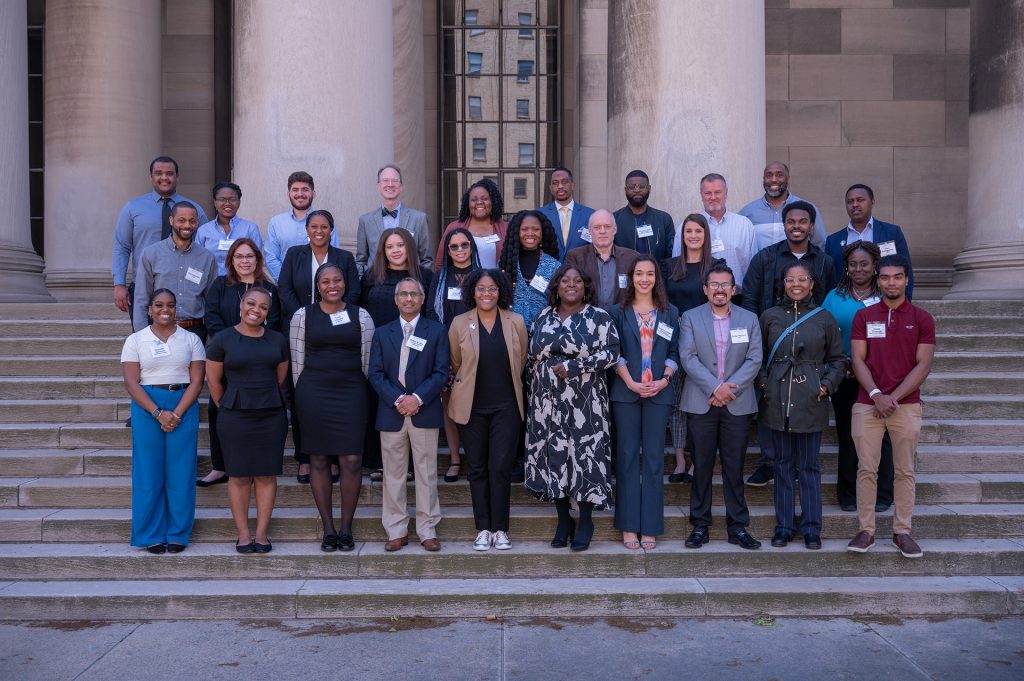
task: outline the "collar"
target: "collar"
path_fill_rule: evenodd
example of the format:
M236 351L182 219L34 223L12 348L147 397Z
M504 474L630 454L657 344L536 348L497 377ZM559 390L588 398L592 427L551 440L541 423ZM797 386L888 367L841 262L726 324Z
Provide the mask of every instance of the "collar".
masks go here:
M713 320L725 320L731 318L731 304L728 312L724 316L716 314L713 307L712 308L709 303L709 308L711 312Z
M287 213L293 222L301 222L304 226L305 221L305 217L301 219L296 218L295 213L294 207L290 207L289 211ZM308 216L310 212L316 210L311 203L310 206L306 211L306 215Z
M907 313L911 311L912 306L909 300L905 297L903 302L896 308L891 308L886 301L883 293L878 304L883 306L884 310L900 313Z
M149 197L148 198L158 204L163 198L168 198L174 203L180 202L183 199L176 190L172 195L168 197L164 197L159 194L155 189L145 196Z
M793 193L787 190L787 197L778 207L774 206L768 201L767 194L763 194L761 197L762 204L767 208L774 211L780 210L790 203L799 199L793 195Z
M721 225L728 221L730 214L731 213L727 210L724 212L721 220L717 220L709 213L706 210L701 212L708 221L710 223L708 224Z
M553 202L555 206L556 212L561 212L563 208L568 208L570 213L574 210L575 203L574 199L570 199L568 203L564 205L561 205L556 201Z
M398 320L399 322L399 329L404 332L404 325L407 323L412 325L414 334L416 328L421 317L421 314L417 314L413 319L407 322L404 318L400 316Z
M865 226L864 231L873 230L874 222L873 215L868 221ZM848 231L852 231L858 234L863 234L863 232L859 232L853 227L851 222L848 222L847 229Z
M174 240L173 235L167 237L164 241L168 243L170 248L172 252L177 252L186 253L190 252L195 244L195 237L193 236L192 240L190 240L188 249L180 250Z
M152 329L152 324L142 330L143 335L148 335L148 339L157 342L163 342L155 334ZM182 329L175 324L175 328L169 336L167 342L169 343L174 336Z
M600 253L595 245L591 243L590 245L592 248L596 258L602 262L607 262L606 260L602 260ZM615 258L616 252L616 246L613 241L608 259L610 260Z

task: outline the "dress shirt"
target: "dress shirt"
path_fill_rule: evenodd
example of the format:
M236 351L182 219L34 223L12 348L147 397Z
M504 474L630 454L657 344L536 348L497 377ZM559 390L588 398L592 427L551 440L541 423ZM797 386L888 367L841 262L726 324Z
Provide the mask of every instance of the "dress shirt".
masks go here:
M407 324L412 327L409 333L409 337L414 336L417 324L420 319L421 315L417 314L413 319L408 321L399 315L398 321L404 337ZM415 393L410 393L416 398L421 407L424 401ZM406 349L407 338L403 342L401 352L409 352L410 350ZM404 371L400 370L399 379L404 381ZM395 400L394 406L397 406L398 401L402 399L404 395Z
M268 270L276 282L279 278L281 267L288 249L294 246L307 244L309 240L305 225L305 218L296 220L293 210L273 216L268 223L267 239L264 249L266 264ZM340 248L338 230L334 229L331 234L329 244ZM311 206L307 214L315 209Z
M752 223L755 234L756 249L759 250L779 242L786 238L782 213L786 205L798 201L807 201L790 192L785 201L776 207L771 205L763 195L749 203L740 210L739 214L749 219ZM810 237L811 243L820 248L824 248L827 233L821 211L812 203L808 201L815 208L816 214L815 224Z
M724 258L728 266L733 270L736 281L738 285L742 282L750 262L757 250L753 225L747 217L726 210L720 222L706 212L702 213L708 221L712 240L712 255L716 258ZM716 251L715 244L717 240L722 240L722 249Z
M307 301L302 301L304 305L307 304L313 304L315 301L315 296L317 291L316 280L316 274L318 269L323 263L317 261L316 254L311 251L311 272L310 299ZM325 263L329 254L325 254L324 259Z
M120 213L115 230L112 260L112 275L114 285L125 285L126 281L128 265L131 259L133 273L138 274L141 254L148 246L161 241L162 230L163 208L160 195L154 191L131 199L125 204ZM207 218L200 204L175 192L170 198L170 206L183 201L187 201L195 205L198 211L198 224L207 223Z
M867 242L874 243L873 232L873 217L868 220L862 232L858 232L849 222L847 226L847 231L845 244L847 245L862 240Z
M596 259L599 277L597 284L597 307L606 308L614 304L618 293L617 271L614 248L613 249L606 261L597 253Z
M384 205L381 206L382 212L382 223L384 228L386 229L399 227L400 219L401 204L400 203L394 208L395 216L385 215L383 213Z
M556 230L563 235L563 245L568 243L571 230L571 224L575 203L574 199L570 199L569 204L561 205L556 200L555 204L559 220L559 224L555 226ZM564 226L563 227L563 214L564 216Z
M136 332L149 325L146 309L150 293L161 288L169 289L176 295L176 320L203 319L205 315L205 294L217 277L216 261L210 252L191 241L187 250L178 250L172 236L147 248L140 258L138 275L136 281L133 322ZM198 283L187 278L190 270L197 272Z
M219 277L226 275L226 257L233 241L239 238L249 238L255 242L258 248L262 250L262 237L257 224L236 216L229 221L229 230L227 235L215 219L201 225L197 231L193 241L212 253L217 261Z
M716 356L718 365L717 370L717 377L720 382L725 380L726 360L727 354L731 340L730 331L730 313L720 316L712 312L713 326L715 337Z

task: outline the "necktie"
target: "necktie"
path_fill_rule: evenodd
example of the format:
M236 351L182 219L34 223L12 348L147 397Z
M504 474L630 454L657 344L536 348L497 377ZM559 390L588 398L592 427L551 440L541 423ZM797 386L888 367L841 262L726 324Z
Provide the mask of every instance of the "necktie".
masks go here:
M569 235L569 206L559 208L561 216L561 228L563 239L563 244L567 247Z
M170 198L164 197L159 200L162 204L161 231L161 240L168 238L171 233L170 219L171 209Z
M404 321L403 328L404 337L400 353L399 376L399 380L403 387L406 385L406 372L409 355L410 350L408 346L408 341L413 331L412 325Z
M382 207L381 214L382 218L389 216L393 218L397 218L398 214L397 210L390 210L385 207Z

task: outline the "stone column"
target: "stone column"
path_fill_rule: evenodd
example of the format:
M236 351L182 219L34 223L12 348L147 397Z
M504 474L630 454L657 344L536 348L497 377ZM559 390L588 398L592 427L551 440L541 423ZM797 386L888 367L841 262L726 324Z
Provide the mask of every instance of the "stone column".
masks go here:
M612 209L625 205L623 185L626 172L637 167L652 176L651 205L669 211L676 220L702 208L699 198L699 179L708 172L719 172L728 179L730 191L729 209L735 210L762 192L761 179L766 151L765 112L765 36L764 3L750 0L610 0L608 22L608 196Z
M45 210L46 284L59 300L112 300L111 256L114 230L120 209L129 198L151 190L147 165L161 150L161 0L48 0L46 7L45 106Z
M0 109L0 302L51 302L52 298L47 292L43 276L43 261L35 252L31 240L28 137L28 111L27 18L25 2L0 2L0 93L4 93Z
M423 21L424 3L420 0L394 0L393 17L393 33L395 37L393 50L394 142L394 162L402 169L403 179L402 203L418 210L427 211L426 196L425 126L424 47Z
M971 5L970 89L969 100L968 229L964 250L954 259L953 285L946 299L1024 299L1024 210L1021 206L1020 193L1024 183L1024 48L1024 0L975 0Z
M358 215L379 204L375 183L376 169L394 158L393 40L405 39L392 33L392 1L308 0L298 4L267 0L235 0L234 107L234 180L244 189L243 211L264 228L272 215L288 210L286 179L291 172L304 169L314 177L317 195L314 206L333 212L343 248L354 249Z

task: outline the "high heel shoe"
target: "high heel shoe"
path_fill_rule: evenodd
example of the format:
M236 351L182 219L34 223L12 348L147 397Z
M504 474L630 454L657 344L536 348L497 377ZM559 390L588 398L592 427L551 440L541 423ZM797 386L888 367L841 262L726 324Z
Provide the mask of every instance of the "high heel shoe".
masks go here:
M455 469L455 475L450 475L446 470L446 472L443 478L446 483L453 483L458 482L460 476L461 470L461 462L459 463L451 463L448 469L448 471Z
M570 550L574 552L579 552L587 550L591 542L594 530L594 526L592 520L586 522L581 517L575 537L571 542L570 546Z
M554 536L550 543L550 547L555 548L565 548L569 543L573 541L575 534L575 521L570 517L567 527L563 527L561 521L557 528Z

